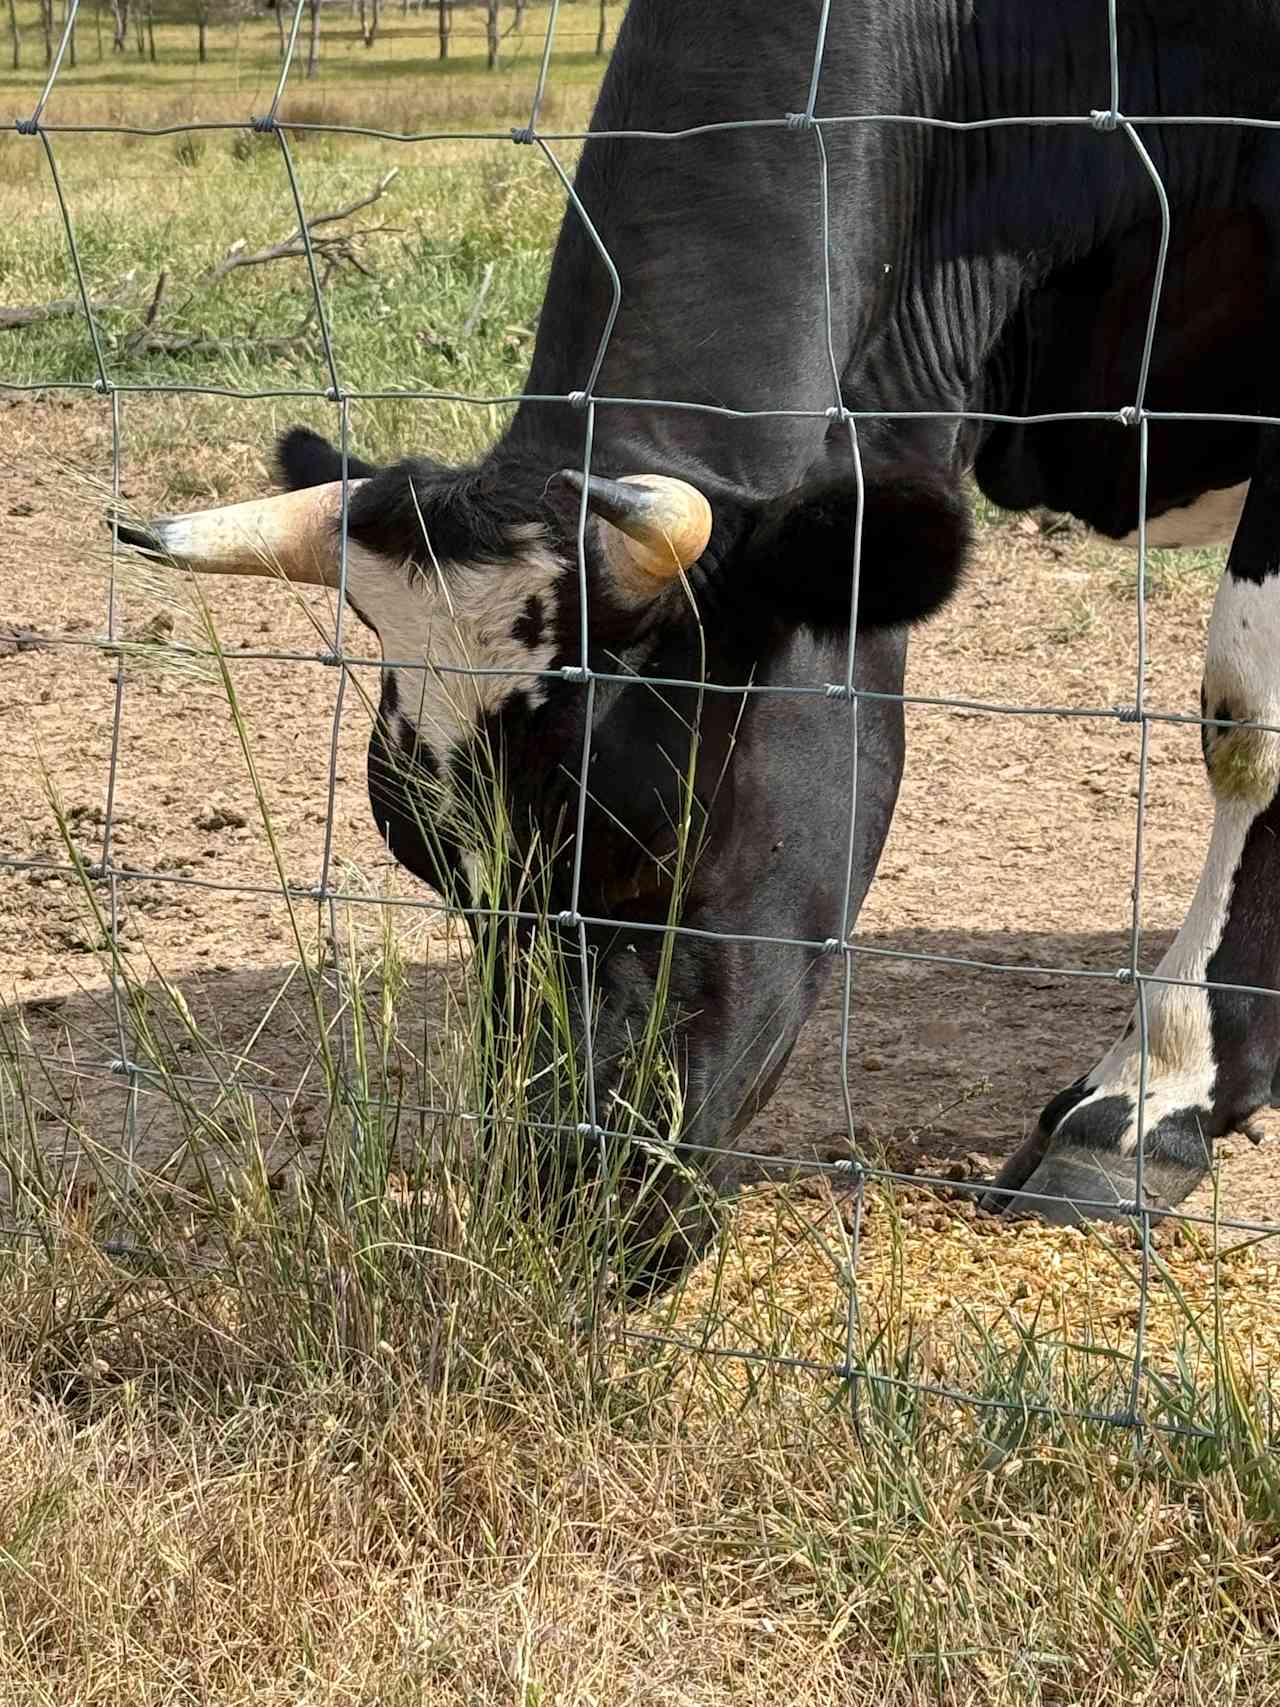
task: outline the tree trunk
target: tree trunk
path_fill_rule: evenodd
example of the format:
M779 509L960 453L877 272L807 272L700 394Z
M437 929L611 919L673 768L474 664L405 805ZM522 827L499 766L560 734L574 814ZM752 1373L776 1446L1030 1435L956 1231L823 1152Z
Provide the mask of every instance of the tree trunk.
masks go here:
M154 65L157 61L154 10L152 0L147 0L145 11L146 24L148 40L148 53L150 62Z
M597 56L603 56L606 50L607 28L607 17L606 12L607 0L599 0L598 27L595 52Z
M202 14L197 17L198 47L198 63L203 64L207 63L207 18Z
M145 11L135 9L134 16L135 40L139 60L145 59L146 55L145 28Z
M68 42L68 64L71 69L75 69L77 65L76 20L73 15ZM69 8L75 0L64 0L64 9Z
M287 37L284 20L284 6L285 0L277 0L275 8L275 16L277 25L279 56L282 60L285 55L287 43Z
M12 44L12 69L16 71L20 69L21 59L21 39L16 10L16 0L9 0L9 15Z
M359 0L359 22L363 44L367 49L373 46L377 35L380 19L380 0L369 0L368 10L365 0Z
M95 30L98 62L102 62L104 55L102 27L102 7L101 0L95 0L94 13Z
M41 0L40 13L44 44L45 60L46 67L51 64L53 56L53 0Z
M486 0L487 67L491 70L497 67L500 40L499 23L499 10L500 0Z
M113 22L113 38L112 49L113 53L125 53L128 33L128 10L129 0L110 0Z
M451 5L450 0L438 0L438 22L439 56L440 60L446 60L449 55L449 39L451 31Z
M514 0L514 11L513 30L517 32L522 29L524 16L527 5L527 0Z
M310 26L308 56L305 75L308 80L317 76L320 42L320 0L309 0Z

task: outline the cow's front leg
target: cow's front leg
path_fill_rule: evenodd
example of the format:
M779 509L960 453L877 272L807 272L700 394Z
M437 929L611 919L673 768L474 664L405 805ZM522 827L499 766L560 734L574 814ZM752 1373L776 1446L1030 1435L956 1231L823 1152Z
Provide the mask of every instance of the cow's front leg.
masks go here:
M1187 919L1155 975L1145 986L1147 1061L1143 1123L1143 1189L1147 1203L1175 1205L1193 1189L1210 1165L1212 1140L1241 1126L1280 1089L1280 997L1187 985L1240 985L1272 990L1280 983L1280 736L1264 729L1204 725L1202 745L1216 812L1208 855ZM1141 1029L1136 1011L1122 1036L1090 1072L1047 1104L1033 1138L1005 1164L994 1185L1064 1200L1026 1205L1054 1221L1121 1214L1136 1201ZM1280 726L1280 446L1268 435L1218 591L1210 627L1202 695L1204 716ZM992 1192L989 1207L1017 1207Z

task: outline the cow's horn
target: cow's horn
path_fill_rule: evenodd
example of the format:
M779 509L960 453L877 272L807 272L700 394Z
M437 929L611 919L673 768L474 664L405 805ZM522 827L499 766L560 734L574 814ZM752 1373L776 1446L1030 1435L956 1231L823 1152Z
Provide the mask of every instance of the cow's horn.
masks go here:
M693 565L706 549L712 530L712 509L705 496L692 485L670 476L637 475L615 480L593 475L586 483L588 509L606 524L606 556L610 568L634 596L653 596L662 585ZM579 494L583 489L583 475L577 470L564 470L561 477Z
M170 559L199 573L282 577L290 581L335 586L339 578L339 524L343 484L339 481L259 500L188 514L157 518L145 527L120 522L117 535L123 544ZM351 479L347 491L352 492L363 482Z

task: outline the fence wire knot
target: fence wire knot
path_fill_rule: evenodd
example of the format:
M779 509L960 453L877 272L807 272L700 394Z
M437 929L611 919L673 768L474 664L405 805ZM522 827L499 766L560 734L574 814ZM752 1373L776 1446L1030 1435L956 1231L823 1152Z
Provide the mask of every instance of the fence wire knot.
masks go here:
M573 909L566 909L556 914L556 923L567 928L575 928L582 923L581 915Z
M785 119L786 129L793 131L803 131L815 128L816 122L813 114L807 111L785 113Z
M109 1067L112 1074L133 1078L141 1075L144 1070L141 1066L124 1057L119 1057L111 1060Z
M1116 412L1115 420L1118 424L1130 427L1137 426L1143 418L1145 412L1139 404L1124 406Z
M821 953L825 955L833 955L841 951L844 945L839 938L831 937L824 941L821 947Z
M836 683L828 683L823 685L825 697L832 700L847 702L858 698L858 690L846 684Z
M14 120L14 128L18 134L33 136L39 134L39 119L36 115L28 118L18 118Z
M533 123L520 127L513 127L510 133L512 142L518 145L532 145L536 139Z
M259 134L271 134L277 130L277 122L273 112L260 116L251 116L249 123L251 130Z
M568 393L566 399L570 406L577 409L585 408L588 401L588 393L584 390L576 390Z
M1117 968L1114 975L1117 982L1123 985L1133 985L1136 981L1136 976L1133 967L1126 966Z
M1090 111L1089 118L1091 128L1100 132L1112 132L1118 129L1121 119L1120 113L1114 109L1095 109Z
M1130 724L1136 724L1143 721L1143 711L1136 705L1131 706L1116 706L1113 713L1120 722Z
M587 667L580 665L567 665L561 667L558 672L562 679L573 682L588 683L592 678L593 672Z

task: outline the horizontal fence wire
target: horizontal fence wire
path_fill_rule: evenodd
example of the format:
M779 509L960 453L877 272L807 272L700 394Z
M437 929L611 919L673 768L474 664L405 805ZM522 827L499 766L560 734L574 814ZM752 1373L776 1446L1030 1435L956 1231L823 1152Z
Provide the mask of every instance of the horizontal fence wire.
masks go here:
M821 4L804 102L795 111L670 129L560 130L540 124L557 44L567 38L560 0L551 0L526 125L510 128L404 130L293 119L282 106L297 55L306 0L295 1L273 97L265 114L164 124L70 123L44 117L75 30L80 0L70 0L62 36L35 105L13 119L15 131L43 152L94 365L88 379L0 379L0 389L18 398L61 393L96 395L111 415L111 494L120 502L125 439L121 404L135 396L204 396L235 401L307 400L332 408L343 469L339 569L331 642L324 650L170 644L168 656L229 669L258 662L334 668L320 860L308 882L249 883L137 866L121 858L115 847L131 644L121 633L116 530L102 633L42 636L42 644L117 657L101 833L94 858L0 857L0 868L38 885L57 878L104 898L106 991L115 1053L107 1060L13 1047L14 1062L119 1093L121 1147L131 1188L138 1172L140 1123L148 1107L178 1095L243 1096L285 1106L332 1099L332 1088L273 1085L244 1064L226 1075L148 1065L131 1009L118 946L124 896L141 882L318 907L337 943L340 907L372 907L476 921L545 924L548 916L535 908L460 907L432 895L369 894L337 876L341 736L358 672L424 663L367 656L349 645L346 614L350 410L360 403L449 403L482 409L537 403L572 405L581 418L583 487L576 527L578 662L552 671L426 660L440 676L569 682L584 694L568 906L554 914L584 1015L598 1004L587 931L604 925L676 939L799 950L839 958L839 1065L846 1160L771 1154L675 1138L672 1151L695 1159L732 1158L762 1176L803 1172L825 1178L851 1196L843 1360L828 1362L623 1327L627 1339L656 1341L692 1355L809 1371L846 1382L856 1411L863 1385L901 1386L966 1406L1065 1416L1129 1429L1212 1435L1153 1412L1146 1399L1148 1308L1158 1262L1152 1225L1169 1222L1270 1240L1280 1227L1244 1217L1154 1208L1145 1193L1150 991L1170 988L1275 997L1271 986L1171 976L1141 965L1150 735L1158 725L1280 733L1280 725L1155 707L1149 702L1147 629L1149 436L1151 424L1280 426L1280 416L1151 408L1147 393L1176 211L1146 141L1154 134L1200 125L1276 131L1280 120L1248 116L1122 112L1116 0L1098 0L1109 36L1110 91L1105 104L1085 112L1001 115L960 121L922 113L817 113L832 0ZM1137 1326L1124 1406L1110 1411L1053 1407L1032 1396L998 1399L878 1371L863 1352L858 1282L866 1187L909 1188L974 1199L990 1191L990 1182L874 1165L860 1159L850 1059L857 967L869 961L898 961L973 973L1118 983L1133 988L1139 1041L1134 1200L1125 1207L1137 1224ZM1135 393L1108 409L1016 414L977 409L864 409L846 402L833 324L831 197L826 137L850 126L976 134L1022 128L1076 128L1109 135L1146 173L1158 222L1154 274ZM1116 423L1138 435L1136 667L1132 703L1110 706L1010 703L955 696L876 692L855 686L865 497L860 429L870 423L923 421L1026 426L1074 422ZM843 680L790 683L727 682L602 670L592 665L588 594L588 495L597 420L617 408L706 415L731 421L824 420L838 441L858 498L849 549L849 639ZM1134 726L1139 743L1127 952L1112 966L1041 965L867 943L855 935L860 715L881 700L920 710L994 717L1108 721ZM435 388L359 388L345 383L291 144L311 133L415 147L443 142L528 146L541 160L608 274L610 299L590 365L577 391L487 394ZM825 938L696 929L679 921L606 918L591 912L583 893L591 739L598 692L638 687L720 695L822 698L848 717L850 762L841 913ZM553 146L606 137L643 146L682 143L750 129L788 131L811 152L821 220L821 294L832 401L827 407L748 409L662 397L616 396L597 390L627 285ZM274 139L283 189L301 243L325 384L238 386L116 378L100 338L74 217L58 168L58 139L102 136L159 138L228 131ZM358 1096L341 1073L352 1130L390 1113L484 1127L486 1111L431 1100ZM598 1144L629 1139L595 1107L595 1026L589 1019L583 1034L585 1122L521 1120L533 1132ZM338 955L324 977L340 1018L333 1033L341 1061L351 1047L349 972ZM150 1245L115 1239L103 1245L109 1255L146 1263L172 1261ZM1051 1200L1032 1189L1008 1188L1005 1201L1043 1209ZM1115 1198L1072 1199L1085 1208L1115 1212ZM0 1233L22 1241L41 1235L15 1223ZM206 1271L221 1267L212 1258L192 1257Z

